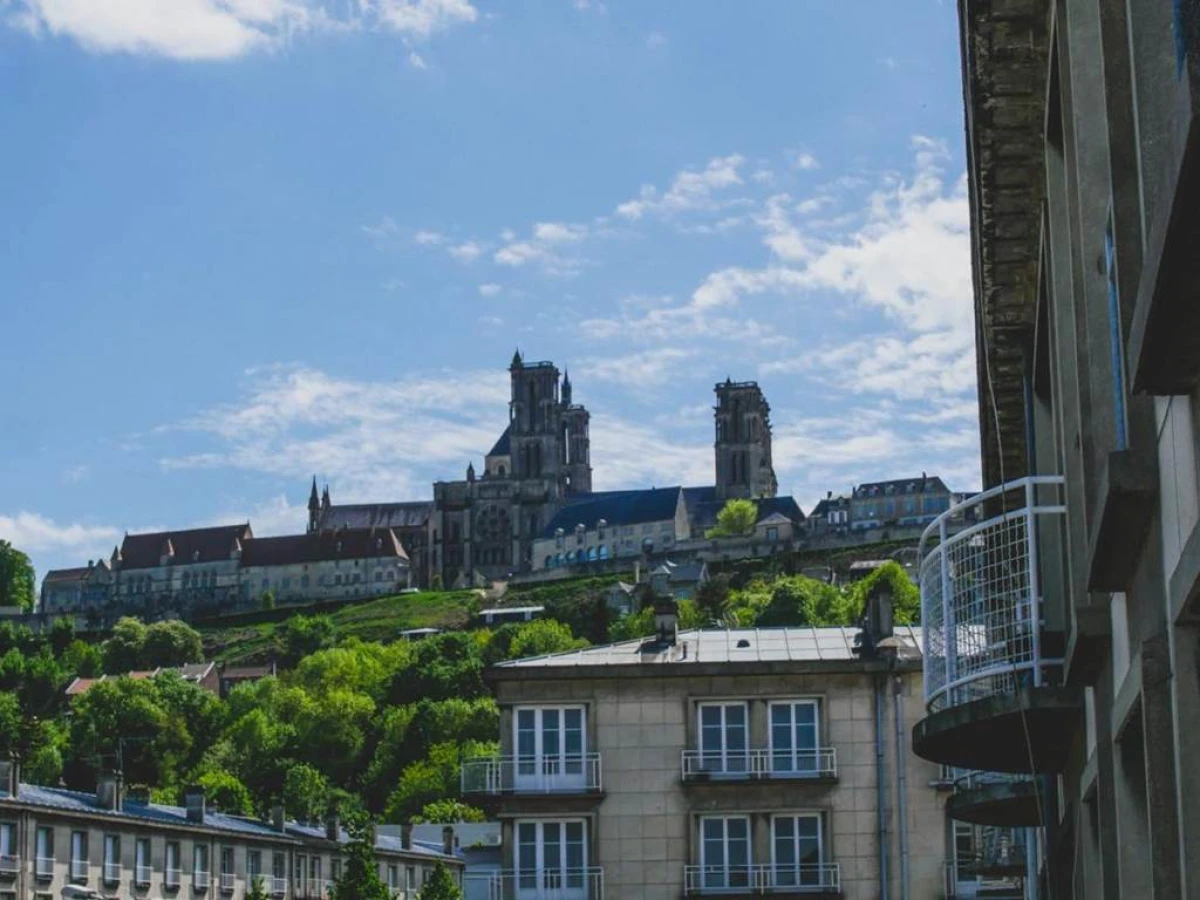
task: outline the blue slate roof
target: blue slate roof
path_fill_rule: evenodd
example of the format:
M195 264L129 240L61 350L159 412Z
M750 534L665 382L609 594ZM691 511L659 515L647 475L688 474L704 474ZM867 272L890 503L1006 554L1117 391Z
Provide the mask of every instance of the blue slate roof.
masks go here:
M378 834L376 841L376 848L385 852L400 853L444 859L456 858L447 856L441 851L441 845L414 839L408 851L402 848L400 837L396 835ZM287 823L287 832L308 840L327 840L325 826L308 823ZM339 843L346 843L351 839L346 829L339 829Z
M595 528L599 520L604 519L612 527L673 519L683 488L676 486L639 490L606 492L586 495L577 502L562 509L552 518L540 535L544 538L554 537L556 529L560 528L569 533L580 523L589 531Z
M503 456L511 455L511 423L503 432L487 455L488 457Z
M715 488L706 486L683 488L691 520L695 529L702 531L715 525L717 515L725 503L717 498ZM779 514L796 523L804 522L805 515L792 496L778 496L771 498L760 498L753 501L757 504L758 522L774 514Z
M120 811L104 808L98 804L94 794L34 785L21 784L16 799L21 803L64 811L93 814L124 820L136 820L163 825L183 827L197 827L187 820L186 808L149 803L142 803L126 798ZM202 826L210 829L273 839L286 838L265 822L209 811Z

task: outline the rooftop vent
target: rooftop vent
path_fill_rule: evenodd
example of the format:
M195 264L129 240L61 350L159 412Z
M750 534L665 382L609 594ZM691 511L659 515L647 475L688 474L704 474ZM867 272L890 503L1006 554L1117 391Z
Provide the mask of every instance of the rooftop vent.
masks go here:
M740 649L749 648L750 646L750 641L745 638L740 638L736 643L736 647Z

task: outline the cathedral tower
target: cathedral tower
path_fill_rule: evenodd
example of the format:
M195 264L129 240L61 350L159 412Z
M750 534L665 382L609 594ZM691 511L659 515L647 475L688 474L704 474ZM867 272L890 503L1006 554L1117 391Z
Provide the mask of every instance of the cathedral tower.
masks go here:
M715 408L715 444L716 490L718 499L775 497L778 483L772 465L770 408L757 382L732 382L729 378L715 386L718 404Z
M592 493L592 472L590 464L590 440L589 433L590 413L581 405L575 405L572 401L572 388L568 373L564 373L562 384L563 460L565 475L565 493L570 494Z
M525 363L518 350L510 366L511 386L510 419L513 476L518 480L543 479L551 482L555 486L551 490L557 492L564 454L560 446L562 435L560 425L559 372L552 362Z

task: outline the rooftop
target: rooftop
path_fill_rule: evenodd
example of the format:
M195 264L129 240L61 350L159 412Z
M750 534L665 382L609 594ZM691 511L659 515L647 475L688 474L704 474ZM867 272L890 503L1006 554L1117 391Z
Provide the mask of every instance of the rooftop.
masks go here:
M792 628L700 629L680 632L674 645L650 653L647 639L638 639L562 653L504 662L494 665L494 669L564 668L597 666L688 665L707 663L814 662L847 662L860 660L854 652L855 640L861 632L857 627L800 627ZM903 641L905 658L919 658L921 651L921 628L912 626L897 626L893 635Z
M281 565L341 559L370 558L392 558L407 559L407 555L392 528L373 529L367 528L340 528L330 531L324 530L306 534L259 538L245 542L241 560L244 566L258 566Z
M594 530L602 519L610 527L670 520L674 518L682 489L678 486L588 495L580 501L564 508L555 515L539 535L544 539L554 537L557 528L562 528L565 533L572 533L577 525L582 524L586 530Z
M119 558L123 569L151 568L160 566L162 556L169 556L173 564L205 563L232 559L237 544L253 537L249 523L216 527L126 535L121 545Z

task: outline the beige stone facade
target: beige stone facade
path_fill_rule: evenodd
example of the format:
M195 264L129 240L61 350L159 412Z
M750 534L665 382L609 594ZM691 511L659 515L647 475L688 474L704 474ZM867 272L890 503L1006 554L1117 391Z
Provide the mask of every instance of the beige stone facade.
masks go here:
M881 825L892 891L900 891L901 859L897 811L901 806L907 827L907 876L911 897L942 897L948 840L938 768L913 756L907 746L908 730L922 711L919 660L903 659L894 677L881 661L862 662L851 654L852 632L840 628L684 632L673 647L645 651L635 642L496 667L489 672L501 710L500 752L490 786L481 783L471 761L464 767L464 786L502 818L506 864L515 872L533 865L544 873L526 882L544 885L582 869L573 897L663 900L691 896L827 896L866 900L880 897ZM906 770L906 789L900 798L896 767L895 684L902 709L900 745ZM886 814L879 818L879 752L882 756ZM793 643L782 659L773 652L779 639ZM884 705L876 710L877 685ZM712 748L727 740L724 753Z

